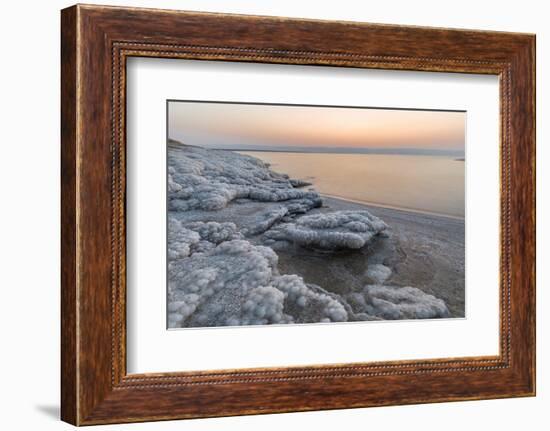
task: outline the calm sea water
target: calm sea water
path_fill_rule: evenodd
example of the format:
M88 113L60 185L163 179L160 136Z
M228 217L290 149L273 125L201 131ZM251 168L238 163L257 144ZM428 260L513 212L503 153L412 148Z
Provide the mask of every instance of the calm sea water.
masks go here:
M288 174L292 178L304 179L312 183L320 193L357 201L387 206L455 216L464 217L465 209L465 162L450 157L432 156L351 154L264 152L248 151L240 153L256 157L270 164L275 171Z

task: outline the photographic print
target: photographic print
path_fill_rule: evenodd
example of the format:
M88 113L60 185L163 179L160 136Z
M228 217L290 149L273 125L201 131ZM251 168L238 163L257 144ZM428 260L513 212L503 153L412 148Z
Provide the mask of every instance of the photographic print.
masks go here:
M61 11L61 269L61 419L76 426L136 422L534 396L536 388L536 200L535 152L536 40L535 34L196 12L80 5Z
M465 317L465 136L466 112L462 111L190 101L169 100L167 110L167 328L189 328L281 324L300 324Z

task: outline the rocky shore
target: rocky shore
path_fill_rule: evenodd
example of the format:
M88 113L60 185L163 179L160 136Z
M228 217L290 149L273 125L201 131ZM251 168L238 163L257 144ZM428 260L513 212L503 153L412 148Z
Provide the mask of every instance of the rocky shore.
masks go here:
M315 323L394 319L464 317L464 221L366 205L322 196L305 181L276 172L259 159L229 151L204 149L170 141L168 145L168 324L170 328L300 323Z

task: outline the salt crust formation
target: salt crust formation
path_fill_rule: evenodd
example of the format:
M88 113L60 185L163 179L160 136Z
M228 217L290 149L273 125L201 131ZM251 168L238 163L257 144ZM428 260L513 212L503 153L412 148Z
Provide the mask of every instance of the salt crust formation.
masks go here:
M322 199L316 191L302 188L310 184L275 172L259 159L229 151L212 150L169 142L168 153L168 320L169 328L353 321L364 320L432 318L450 316L444 301L413 287L401 287L383 284L391 277L391 268L380 264L367 265L366 277L374 284L365 285L362 291L340 295L327 291L316 285L307 283L298 274L279 274L277 253L268 244L286 244L290 246L318 249L329 253L344 250L360 250L378 240L388 228L384 222L367 211L339 211L312 215L307 212L322 205ZM186 214L207 212L213 214L231 206L252 202L269 204L267 210L254 213L251 222L239 227L232 221L197 221L186 218ZM254 238L262 238L260 245Z

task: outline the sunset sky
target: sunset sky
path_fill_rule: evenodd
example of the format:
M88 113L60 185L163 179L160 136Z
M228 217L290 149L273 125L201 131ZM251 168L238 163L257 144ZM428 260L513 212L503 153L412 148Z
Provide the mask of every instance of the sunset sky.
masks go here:
M187 144L219 149L354 152L380 152L435 153L464 154L466 112L397 110L386 109L318 107L186 102L171 102L168 107L169 137Z

